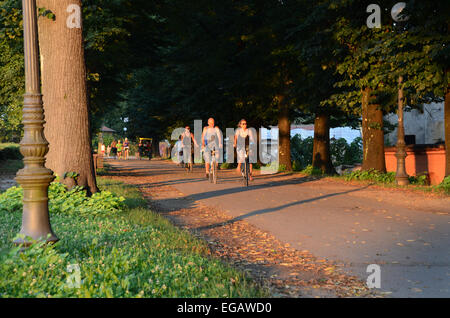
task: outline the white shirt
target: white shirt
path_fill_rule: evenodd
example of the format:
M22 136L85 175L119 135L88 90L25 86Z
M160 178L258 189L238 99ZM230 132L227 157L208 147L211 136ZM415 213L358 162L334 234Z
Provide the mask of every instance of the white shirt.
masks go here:
M249 129L245 129L245 130L240 127L236 130L235 135L239 138L244 138L244 139L248 136L249 136L250 142L254 142L254 136L251 130Z

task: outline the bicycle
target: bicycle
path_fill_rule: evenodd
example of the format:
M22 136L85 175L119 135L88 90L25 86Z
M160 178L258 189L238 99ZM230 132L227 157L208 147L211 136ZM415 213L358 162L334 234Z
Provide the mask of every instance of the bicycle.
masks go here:
M216 184L217 182L216 160L215 153L216 155L215 149L212 149L211 152L211 160L210 165L209 180L210 182Z
M190 162L186 163L185 164L185 168L187 173L189 173L193 171L193 167L194 155L192 151L191 153L191 158Z
M246 147L245 150L245 159L243 164L241 164L241 173L243 177L243 182L246 187L248 187L249 183L250 173L250 166L248 152L248 147Z
M216 159L216 150L214 145L211 150L205 149L203 150L206 151L210 151L211 153L210 162L209 177L209 181L212 183L216 184L217 182L217 169L216 164L217 166ZM215 136L211 136L209 142L210 145L213 145L215 140Z

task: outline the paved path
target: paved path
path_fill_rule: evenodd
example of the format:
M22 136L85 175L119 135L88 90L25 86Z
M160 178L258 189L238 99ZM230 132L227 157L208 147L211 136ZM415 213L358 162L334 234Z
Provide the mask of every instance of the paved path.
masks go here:
M348 271L359 276L365 280L368 275L366 271L368 264L378 264L381 268L381 290L395 297L450 297L450 198L397 189L383 189L374 186L348 183L327 179L316 180L298 175L257 176L249 188L243 188L240 178L231 171L219 171L219 184L212 184L204 179L204 170L196 167L193 174L188 174L171 162L158 160L120 162L121 169L132 171L134 176L158 175L163 176L162 181L147 186L171 185L188 198L224 211L236 220L244 219L263 230L268 231L280 240L300 250L308 250L317 256L345 264ZM210 227L222 225L211 223Z

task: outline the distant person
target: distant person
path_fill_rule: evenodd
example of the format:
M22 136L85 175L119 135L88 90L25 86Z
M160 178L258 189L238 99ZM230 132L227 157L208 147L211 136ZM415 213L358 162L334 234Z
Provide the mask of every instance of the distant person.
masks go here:
M140 141L138 145L138 152L136 153L138 161L142 159L140 158L144 156L144 144L143 146L142 141Z
M108 145L106 149L106 153L107 157L110 157L111 149L111 145Z
M120 139L117 144L117 154L118 156L116 157L120 160L122 156L123 146L122 142L121 141Z
M111 144L111 150L112 154L114 157L115 160L117 157L117 142L118 141L114 140L113 141Z
M127 138L126 137L123 144L124 158L126 160L128 160L129 154L129 149L130 147L129 142Z
M105 145L103 144L101 144L101 155L104 156L105 154Z
M146 142L146 144L144 148L146 150L149 160L153 159L152 158L152 143L150 142Z

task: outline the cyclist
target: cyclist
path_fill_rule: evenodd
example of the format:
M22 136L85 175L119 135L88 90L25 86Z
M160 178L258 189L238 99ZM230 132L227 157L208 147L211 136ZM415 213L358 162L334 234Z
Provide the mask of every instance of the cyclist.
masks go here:
M213 118L208 118L208 126L204 127L202 134L202 148L204 151L205 167L206 177L208 180L210 169L211 155L211 151L215 149L216 167L217 168L219 157L219 151L222 147L222 135L220 130L216 125L215 127L215 122Z
M189 170L189 166L193 164L193 160L194 146L198 148L198 145L194 137L194 134L190 131L190 127L186 125L185 130L181 136L181 139L183 151L183 160Z
M244 163L245 160L246 148L245 142L248 137L249 144L255 144L255 137L251 130L247 126L247 122L245 119L241 119L238 125L238 127L235 133L234 142L234 146L236 149L238 164L236 171L239 174L241 170L241 163ZM250 162L250 171L249 180L253 181L252 172L252 165Z

